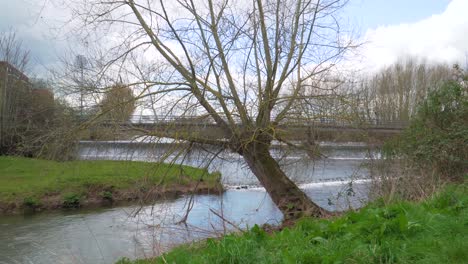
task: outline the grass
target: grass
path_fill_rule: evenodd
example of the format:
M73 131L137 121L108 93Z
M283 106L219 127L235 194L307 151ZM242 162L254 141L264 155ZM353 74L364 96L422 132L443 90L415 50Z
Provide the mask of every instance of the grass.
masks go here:
M7 156L0 156L0 203L9 203L20 202L32 206L46 196L55 195L61 195L73 202L74 196L84 196L88 193L103 190L103 198L109 198L114 191L123 191L137 188L142 190L157 186L164 188L179 186L191 186L202 177L204 185L212 188L219 186L220 175L216 173L209 174L206 170L185 166L140 162L116 161L80 161L58 162L53 161Z
M356 212L349 212L340 217L332 219L302 219L292 227L270 233L256 226L246 233L228 235L220 239L209 239L203 242L181 246L155 259L131 261L127 259L120 260L118 264L181 263L345 263L468 263L468 206L467 183L456 186L450 186L430 199L419 203L399 201L386 205L381 201L375 202Z

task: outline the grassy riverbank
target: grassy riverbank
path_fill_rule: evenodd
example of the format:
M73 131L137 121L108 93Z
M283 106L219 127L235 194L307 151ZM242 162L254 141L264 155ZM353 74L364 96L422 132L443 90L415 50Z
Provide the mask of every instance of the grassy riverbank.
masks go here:
M0 213L6 213L17 212L24 208L38 210L106 204L122 201L139 200L149 200L159 197L176 195L190 192L197 186L198 192L218 191L222 189L220 182L220 175L216 173L210 174L206 170L185 166L139 162L115 161L79 161L59 162L44 160L5 156L0 156Z
M303 219L291 227L268 233L257 227L243 234L235 234L226 236L221 239L211 239L198 243L177 248L157 259L133 261L121 260L118 264L181 263L465 263L468 258L468 186L466 183L458 186L450 186L427 201L416 203L401 201L386 205L378 201L356 212L350 212L340 217L332 219Z

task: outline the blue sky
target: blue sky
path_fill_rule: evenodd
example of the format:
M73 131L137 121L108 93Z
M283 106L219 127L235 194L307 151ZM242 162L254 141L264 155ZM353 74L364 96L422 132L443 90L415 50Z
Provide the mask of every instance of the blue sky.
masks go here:
M449 0L351 0L347 8L347 13L359 26L364 31L371 28L376 28L380 26L393 25L404 23L413 23L436 14L442 13L447 7L450 2Z
M364 66L370 69L378 69L383 66L388 65L404 57L413 57L424 59L430 63L445 63L449 64L458 63L466 66L468 55L468 0L389 0L351 0L350 13L357 15L354 19L359 19L364 27L362 40L368 43L361 48L362 61Z
M345 20L351 22L350 26L361 37L360 41L368 43L360 52L364 57L360 59L367 67L374 68L392 63L400 57L408 55L428 58L429 61L450 63L463 57L468 53L468 0L351 0L343 13ZM64 20L67 13L63 8L68 0L0 0L0 31L12 28L18 32L18 36L23 39L26 47L30 49L34 65L32 72L40 73L44 65L52 65L57 62L57 56L64 52L68 44L64 41L64 37L60 35L63 30L57 30L58 20Z

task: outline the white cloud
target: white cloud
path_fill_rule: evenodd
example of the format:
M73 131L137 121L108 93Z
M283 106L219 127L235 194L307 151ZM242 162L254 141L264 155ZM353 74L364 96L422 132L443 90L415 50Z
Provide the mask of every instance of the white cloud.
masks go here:
M435 15L414 23L384 26L368 30L363 38L367 43L361 48L360 53L362 56L362 63L364 70L371 71L378 69L385 65L391 64L400 58L406 56L413 56L423 58L429 62L446 63L460 63L465 64L465 60L468 53L468 0L454 0L449 3L447 8L443 13Z
M12 30L16 33L16 37L23 43L23 48L30 51L30 63L27 74L31 76L38 75L44 77L46 70L44 67L48 67L56 63L60 54L64 52L66 44L61 35L63 28L60 28L70 16L64 5L60 6L53 1L49 0L17 0L13 1L4 1L0 10L0 33Z

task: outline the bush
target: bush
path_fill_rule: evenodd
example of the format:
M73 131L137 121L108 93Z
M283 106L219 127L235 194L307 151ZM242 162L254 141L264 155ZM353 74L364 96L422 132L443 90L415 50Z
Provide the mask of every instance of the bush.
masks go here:
M40 201L36 198L32 197L25 197L23 201L23 206L27 208L34 209L35 209L41 206L41 205Z
M402 134L399 138L386 144L384 148L384 152L387 156L394 157L398 157L408 161L412 166L421 170L435 174L450 180L457 179L461 179L464 173L467 173L468 163L468 97L461 86L455 82L451 81L446 83L438 90L431 92L428 97L419 107L417 112L410 125Z
M80 195L72 193L70 193L63 196L63 207L66 208L76 208L80 207L80 202L81 198Z
M101 197L105 200L109 201L113 201L113 195L111 191L104 191L101 193Z

